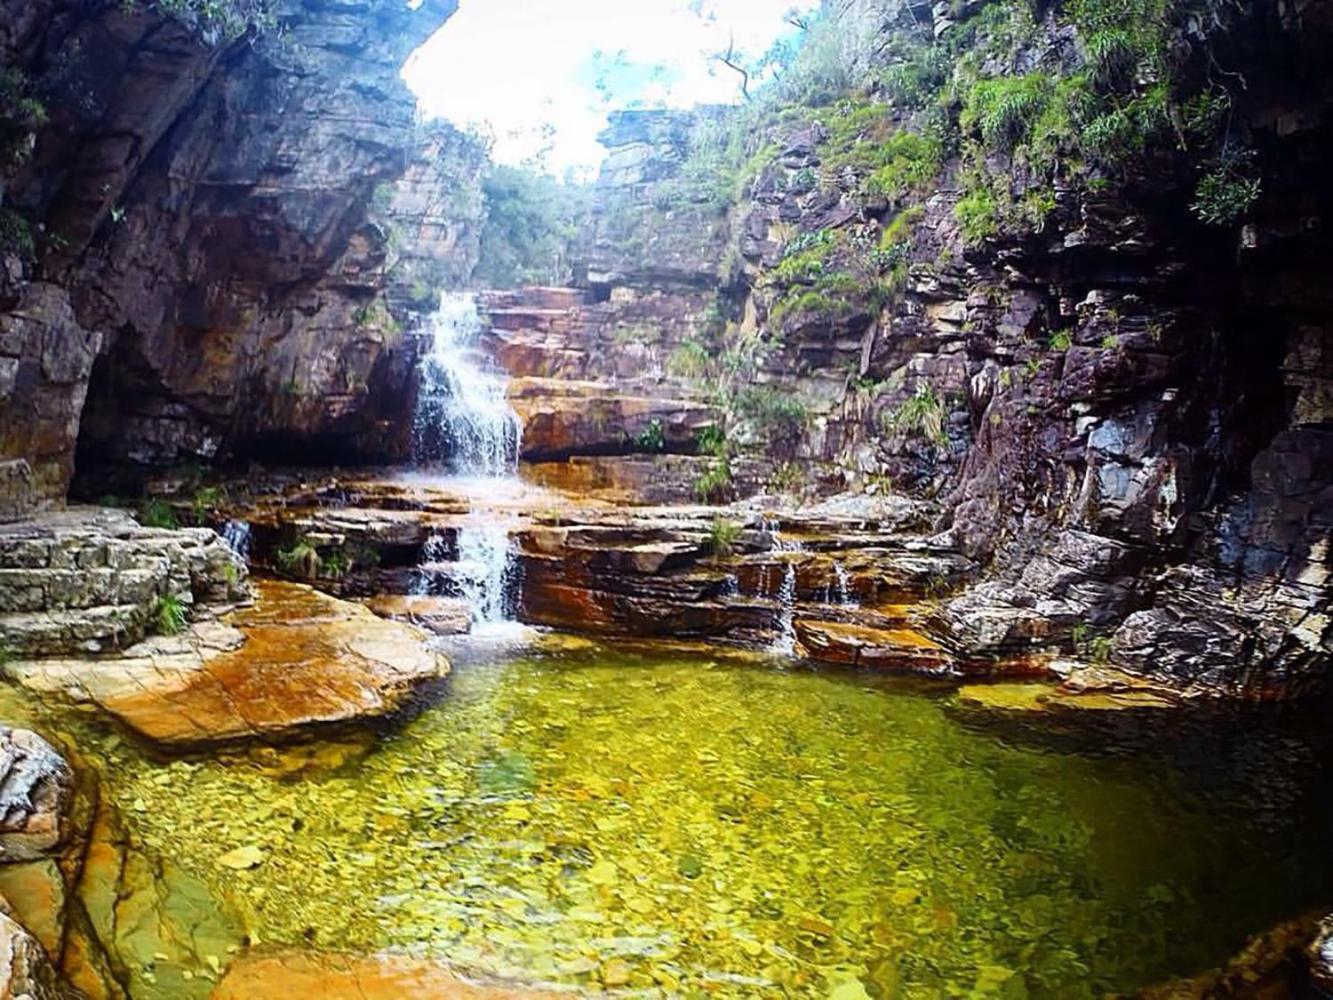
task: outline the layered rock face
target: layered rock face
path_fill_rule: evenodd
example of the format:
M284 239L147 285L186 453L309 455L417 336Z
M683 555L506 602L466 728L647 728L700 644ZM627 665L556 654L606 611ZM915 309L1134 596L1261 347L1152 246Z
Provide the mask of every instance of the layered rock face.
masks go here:
M0 525L0 638L7 655L97 654L117 650L137 642L157 626L167 604L184 616L207 617L249 598L246 564L210 528L172 529L143 528L124 512L92 508L72 508L37 521Z
M0 299L0 378L6 386L0 458L8 461L2 494L11 511L30 501L59 499L70 477L77 436L80 467L318 454L381 459L405 452L415 347L403 329L441 283L465 280L476 258L483 150L446 126L421 134L413 124L413 101L397 75L404 60L455 8L446 0L414 6L367 0L350 4L290 3L277 7L276 23L229 37L214 23L121 4L13 3L0 12L0 55L24 75L47 110L28 163L5 181L4 201L31 228L32 253L8 249Z
M966 196L957 161L946 160L912 209L896 199L863 197L853 151L849 167L833 157L839 117L854 113L830 108L828 123L775 124L738 201L685 175L693 147L710 140L712 112L623 114L604 135L610 149L583 264L585 301L552 316L533 302L498 301L491 335L496 355L518 372L631 385L649 371L655 356L695 342L715 357L739 345L748 347L746 380L766 391L802 401L799 434L778 441L791 427L732 405L730 434L740 434L743 455L768 454L767 488L799 465L806 488L890 486L939 503L936 530L978 568L971 586L940 605L932 627L941 643L963 661L1043 651L1075 653L1183 688L1261 697L1321 684L1332 652L1329 530L1333 528L1332 312L1322 277L1332 256L1325 231L1332 205L1313 177L1330 140L1324 66L1329 33L1314 7L1259 14L1216 49L1227 66L1242 68L1248 88L1236 98L1234 128L1242 129L1262 166L1264 196L1244 229L1207 228L1187 212L1193 180L1168 163L1145 163L1141 178L1106 193L1058 185L1040 225L980 235L964 230ZM806 248L879 246L892 259L892 292L841 296L829 274L794 279L827 294L783 297ZM654 393L665 398L709 398L699 380L662 373ZM904 4L845 4L840 17L896 23ZM671 318L652 316L638 332L627 320L632 304L672 300ZM629 346L611 350L606 331L620 323ZM634 376L617 375L613 359L639 358ZM1027 190L1022 165L1013 165L1015 201ZM632 437L624 420L604 420L615 436ZM954 22L937 17L932 30L941 36Z

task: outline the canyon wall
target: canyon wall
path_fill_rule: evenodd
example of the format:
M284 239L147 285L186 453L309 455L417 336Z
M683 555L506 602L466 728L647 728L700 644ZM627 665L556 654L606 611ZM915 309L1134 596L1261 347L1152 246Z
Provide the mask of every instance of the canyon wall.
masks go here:
M416 347L407 329L441 285L466 282L475 263L482 210L479 176L486 157L480 145L445 125L417 126L413 100L397 74L404 60L457 6L452 0L429 0L413 8L381 0L333 4L295 0L271 8L224 4L214 18L131 3L46 1L0 5L0 52L10 85L7 126L30 107L18 150L5 160L0 285L0 508L11 511L64 498L77 454L80 471L262 458L381 460L405 453Z
M538 302L496 301L495 352L518 372L600 380L631 396L702 401L724 410L729 442L723 449L679 423L666 403L593 421L582 437L565 427L564 454L694 452L695 495L892 490L935 502L939 535L980 568L972 583L939 603L934 631L959 657L999 659L1042 649L1066 652L1185 688L1228 689L1259 698L1321 684L1333 649L1329 576L1333 520L1333 304L1328 293L1330 195L1321 178L1333 140L1329 4L1259 5L1199 42L1186 20L1177 44L1191 46L1201 87L1212 96L1218 72L1244 82L1226 95L1226 143L1241 143L1263 189L1240 219L1208 220L1199 179L1208 168L1182 154L1168 128L1115 172L1055 166L1054 182L1038 176L1034 153L980 147L987 119L969 131L965 96L961 139L928 164L912 144L930 137L935 108L903 98L904 37L943 47L957 30L987 59L1021 115L1024 86L1071 78L1090 63L1088 44L1050 9L996 55L994 5L935 5L868 0L829 5L834 23L879 25L852 60L870 79L867 97L761 115L728 132L727 112L617 114L602 139L609 149L578 267L587 300L558 320ZM655 460L689 496L677 455Z

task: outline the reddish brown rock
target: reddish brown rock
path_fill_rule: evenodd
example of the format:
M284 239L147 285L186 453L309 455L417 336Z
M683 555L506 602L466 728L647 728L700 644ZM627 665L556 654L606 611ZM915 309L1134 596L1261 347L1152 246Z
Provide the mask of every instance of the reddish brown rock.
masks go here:
M521 454L526 460L548 460L582 454L617 454L659 451L693 451L701 430L718 424L721 416L714 407L685 398L641 395L603 383L573 382L553 379L523 378L510 382L509 400L523 423Z
M258 604L228 616L223 623L199 624L180 636L151 639L113 658L22 661L8 665L10 674L26 685L93 702L151 741L172 745L212 744L249 738L284 737L316 726L387 715L401 708L425 684L448 673L448 662L424 645L424 634L410 626L380 619L363 606L332 598L303 585L267 581L260 583Z
M319 998L323 1000L532 1000L555 995L512 985L467 981L440 964L399 955L357 956L286 951L247 955L233 963L212 995L212 1000L263 1000L267 998Z
M955 659L943 648L921 633L907 629L888 630L853 624L798 618L793 622L800 649L812 659L880 670L932 673L948 673L958 668Z

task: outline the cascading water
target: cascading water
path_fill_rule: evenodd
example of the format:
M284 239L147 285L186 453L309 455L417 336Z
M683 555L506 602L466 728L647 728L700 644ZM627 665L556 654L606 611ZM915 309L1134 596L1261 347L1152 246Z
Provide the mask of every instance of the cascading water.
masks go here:
M786 565L782 582L778 593L779 613L779 632L771 648L773 652L783 655L791 655L795 652L796 638L794 619L796 588L796 576L794 564L789 561Z
M506 400L507 375L485 359L476 346L483 325L471 293L444 293L431 322L432 346L421 362L421 378L414 424L414 456L417 466L443 466L461 481L516 479L522 423ZM455 530L452 549L443 533L433 535L422 549L422 563L414 575L413 587L419 594L444 589L444 579L452 580L452 589L470 605L474 630L512 620L511 585L515 576L515 557L505 518L477 503L489 496L492 485L480 491L468 490L473 508ZM457 559L451 566L445 563L451 553Z
M858 607L858 602L852 597L850 578L846 567L840 562L834 562L833 569L835 579L834 596L835 603L851 607Z
M470 293L444 293L431 320L432 346L422 361L420 386L414 424L414 457L418 465L444 465L457 475L469 477L502 477L516 474L521 424L506 398L507 376L485 361L476 347L482 325L474 298Z
M509 584L513 569L513 551L508 533L504 525L488 523L460 527L458 534L458 579L460 591L472 610L474 626L493 626L512 620Z
M222 539L234 553L243 560L248 558L251 541L251 526L247 521L234 519L226 522L221 532Z
M796 638L794 623L796 596L796 570L794 562L789 559L785 561L783 577L776 596L779 608L778 634L770 648L772 652L781 655L791 655L795 652ZM777 520L765 518L760 521L760 529L768 535L771 549L776 552L800 552L803 547L798 540L782 538ZM762 581L763 588L767 589L767 566Z

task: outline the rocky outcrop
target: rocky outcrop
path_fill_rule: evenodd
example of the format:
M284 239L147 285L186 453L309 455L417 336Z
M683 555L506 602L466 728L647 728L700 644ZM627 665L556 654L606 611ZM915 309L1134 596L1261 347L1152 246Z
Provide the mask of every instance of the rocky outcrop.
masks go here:
M61 983L45 952L32 936L8 916L0 911L0 997L16 1000L76 1000L79 995Z
M27 687L94 704L146 738L164 746L191 747L245 740L286 738L321 726L386 716L404 707L424 686L448 673L448 662L424 645L424 635L412 627L380 619L359 605L339 601L299 584L262 582L255 605L213 622L197 624L179 635L149 639L110 658L15 660L4 667L6 675Z
M723 424L740 454L759 454L781 429L808 490L889 488L943 501L936 529L977 570L973 582L932 612L930 633L957 662L1075 657L1109 664L1181 690L1270 698L1324 685L1333 648L1329 574L1333 500L1327 283L1329 198L1308 180L1326 166L1328 98L1291 81L1323 78L1329 21L1309 6L1255 11L1242 28L1209 41L1215 56L1246 77L1233 114L1263 173L1263 193L1249 226L1210 229L1186 211L1197 177L1167 156L1147 158L1109 189L1056 182L1039 224L1003 224L979 236L962 225L971 165L943 156L932 176L890 193L868 193L859 157L895 132L922 128L892 93L768 120L743 145L751 161L731 174L715 168L714 117L628 113L605 136L611 152L595 198L596 237L585 253L588 294L611 304L665 294L715 298L670 332L673 344L699 343L769 392L746 412L743 384L714 369L707 378L731 397ZM876 68L893 50L890 36L948 35L983 6L849 0L829 6L859 47L850 65ZM533 321L521 337L504 316L495 335L497 356L585 378L577 336ZM1027 67L1080 58L1070 47L1073 29L1048 14L1017 45ZM1024 162L999 154L987 169L1010 170L1014 203L1040 192ZM735 182L737 195L719 197L708 226L695 217L708 197L698 178ZM800 421L773 422L773 396L799 401ZM601 358L608 350L585 332L584 355ZM613 227L640 206L633 235Z
M33 732L0 726L0 864L29 861L52 853L68 836L67 824L73 781L69 767L52 746Z
M0 55L25 76L48 110L29 163L6 181L4 199L36 234L35 260L19 265L0 306L0 375L9 387L0 416L0 458L28 462L34 499L58 499L68 481L76 430L82 469L106 463L148 465L301 453L382 459L405 451L416 345L405 333L415 304L429 304L435 287L470 275L480 218L481 148L443 125L417 133L412 99L397 74L404 60L455 8L448 0L411 6L368 0L331 6L313 1L283 6L276 25L229 32L203 16L119 3L74 4L48 0L36 17L21 3L0 12Z
M7 655L50 655L66 653L97 653L123 648L142 639L149 630L160 627L163 613L204 618L249 597L246 564L209 528L166 529L144 528L122 510L76 507L0 526L0 638Z

